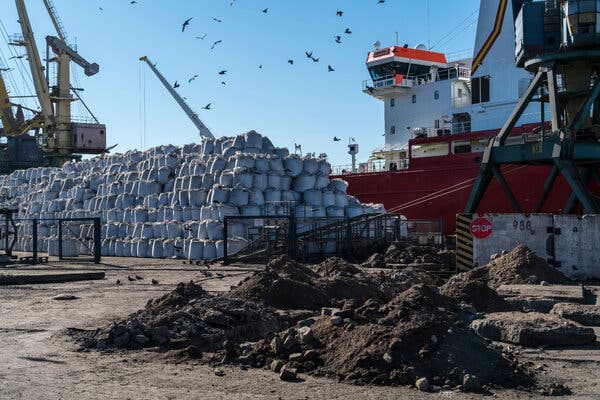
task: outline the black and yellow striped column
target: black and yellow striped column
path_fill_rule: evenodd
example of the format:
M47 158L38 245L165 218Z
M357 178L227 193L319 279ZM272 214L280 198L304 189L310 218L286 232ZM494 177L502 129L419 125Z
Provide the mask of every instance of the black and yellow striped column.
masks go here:
M471 234L471 224L473 220L472 215L457 215L456 224L456 265L458 270L470 270L473 266L473 238Z

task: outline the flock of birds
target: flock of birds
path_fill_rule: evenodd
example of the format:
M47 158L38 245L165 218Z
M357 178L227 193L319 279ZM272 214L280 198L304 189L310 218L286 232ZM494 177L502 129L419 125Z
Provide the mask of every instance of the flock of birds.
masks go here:
M202 266L206 268L199 271L205 276L203 277L210 279L215 278L222 279L226 276L221 272L215 271L211 271L211 263L205 260L197 261L188 261L184 260L183 264L189 263L191 265ZM141 281L145 280L143 276L136 274L132 276L130 275L127 276L127 281L132 282ZM151 282L154 287L160 284L160 281L152 277ZM120 285L123 283L120 279L115 280L116 285Z
M352 30L347 26L342 34L333 35L333 41L338 44L343 43L343 35L352 35ZM193 22L194 17L191 17L182 22L181 29L181 33L185 33ZM311 50L305 52L306 58L315 63L320 63L320 57L316 57ZM212 42L210 49L213 50L224 41L219 39ZM186 80L189 84L199 77L199 74L195 74ZM223 23L224 19L220 18L212 17L212 21L216 23ZM329 63L326 70L330 73L335 72L335 68ZM201 36L195 36L195 39L205 40L209 34L205 33ZM344 14L344 10L336 10L336 16L342 18ZM174 90L182 86L177 79L173 84ZM212 103L209 103L201 109L207 110L211 110ZM291 66L295 65L295 60L291 58L286 61ZM268 14L270 8L264 8L259 11L264 14ZM227 70L222 70L217 73L222 77L227 74ZM139 3L137 0L131 0L129 4L133 6ZM386 2L386 0L377 0L377 4L382 4ZM221 80L220 84L224 86L228 84L225 80ZM235 4L236 0L230 0L230 7ZM264 65L260 64L257 69L262 69ZM101 6L100 8L101 12L103 9Z

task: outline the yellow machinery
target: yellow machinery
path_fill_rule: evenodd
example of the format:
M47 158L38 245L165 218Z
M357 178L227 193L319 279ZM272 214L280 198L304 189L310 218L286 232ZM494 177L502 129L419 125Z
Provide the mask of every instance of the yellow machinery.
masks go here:
M51 0L43 1L59 37L46 36L47 54L51 50L54 56L46 58L46 69L42 64L24 0L15 0L22 33L22 37L9 43L15 46L23 46L26 50L27 58L40 110L31 110L35 115L26 121L13 115L13 107L17 107L17 114L22 113L22 107L11 102L0 72L0 119L3 125L0 135L7 138L8 144L0 161L0 172L9 172L15 169L41 165L62 166L65 162L81 158L81 154L101 154L106 152L106 127L98 122L90 111L93 120L83 123L72 120L71 103L80 99L70 83L70 67L72 61L81 67L87 76L95 75L99 70L98 64L88 62L66 43L65 35ZM50 63L55 63L57 72L55 85L51 85L49 77ZM72 92L76 95L77 99L73 97Z

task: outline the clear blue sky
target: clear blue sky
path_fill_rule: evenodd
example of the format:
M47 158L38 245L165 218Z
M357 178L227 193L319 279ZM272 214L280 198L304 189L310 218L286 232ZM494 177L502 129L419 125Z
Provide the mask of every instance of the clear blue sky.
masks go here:
M54 0L71 42L76 42L81 55L100 64L100 73L90 79L79 72L80 85L85 88L85 99L100 120L107 125L109 145L118 144L117 152L141 147L140 76L145 73L146 103L146 147L170 143L179 145L198 141L197 130L146 66L137 61L140 56L147 55L171 82L181 82L180 93L216 135L232 135L254 129L270 137L276 145L292 147L294 143L301 143L305 152L327 152L333 164L349 163L346 148L348 137L354 136L361 145L360 160L367 159L371 149L383 143L383 104L361 92L361 82L369 77L364 63L366 55L378 39L384 46L394 44L394 32L398 31L400 44L428 43L427 1L387 0L382 5L373 0L238 0L230 7L230 0L137 0L138 4L131 6L129 0ZM472 14L478 8L479 0L430 0L430 41L432 45ZM44 36L54 34L41 0L26 0L39 48L45 53ZM450 52L472 48L476 24L458 33L452 42L435 50ZM9 34L20 32L14 2L3 0L0 17ZM321 59L319 63L311 62L303 53L308 50ZM185 33L181 32L181 22L190 17L194 17ZM342 35L343 44L335 44L333 36ZM196 73L200 77L188 85L187 79ZM209 49L215 40L223 40L214 50ZM210 111L201 110L209 101L213 105ZM353 31L351 35L342 34L347 26ZM228 71L224 78L216 73L223 69ZM1 40L0 47L7 55L6 44ZM335 67L335 72L327 72L328 63ZM336 16L337 9L345 11L342 18ZM287 59L295 59L294 66L288 65ZM334 144L333 136L344 139ZM223 19L222 23L212 21L213 17ZM194 39L205 34L205 40Z

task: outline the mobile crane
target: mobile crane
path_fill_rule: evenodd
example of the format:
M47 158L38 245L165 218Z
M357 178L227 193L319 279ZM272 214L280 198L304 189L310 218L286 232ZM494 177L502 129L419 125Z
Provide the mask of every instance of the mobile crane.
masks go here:
M204 138L214 138L214 136L209 129L200 119L197 114L193 111L179 94L174 90L169 83L159 71L156 67L156 64L154 64L149 60L147 56L144 56L139 59L146 63L165 87L187 115L195 126L198 128L200 136Z

